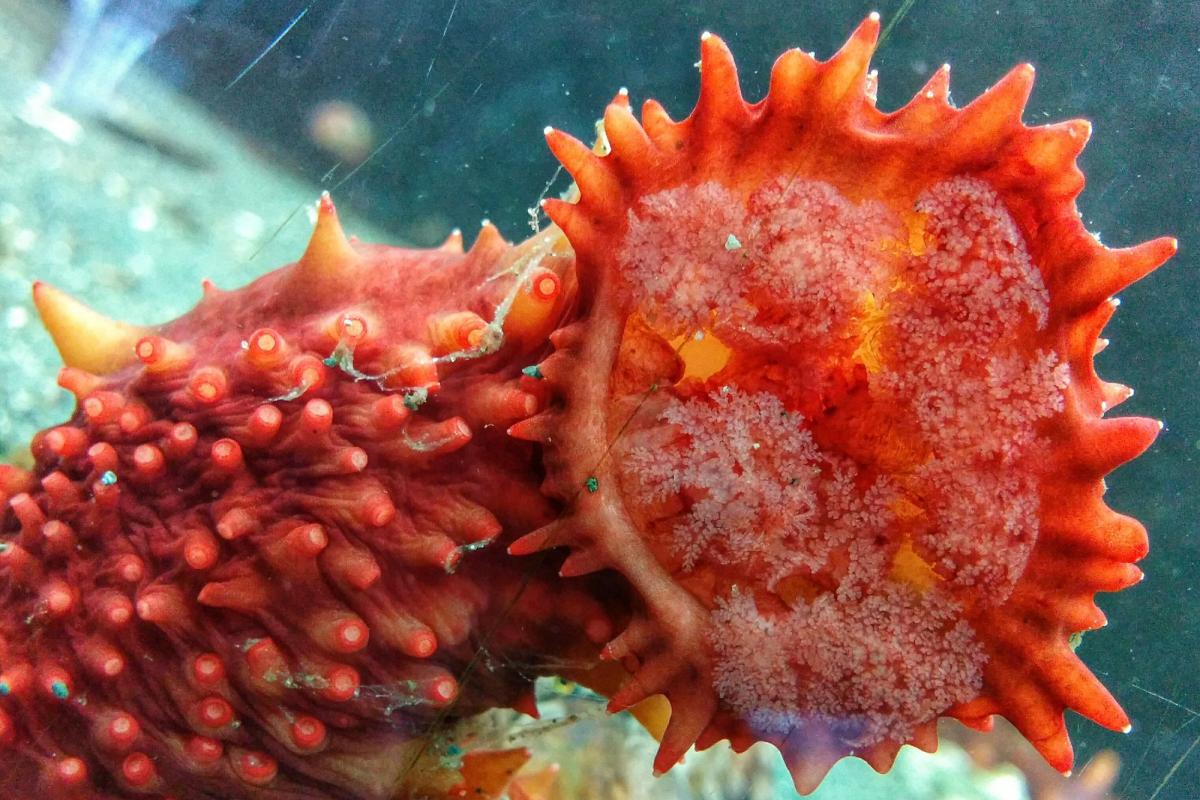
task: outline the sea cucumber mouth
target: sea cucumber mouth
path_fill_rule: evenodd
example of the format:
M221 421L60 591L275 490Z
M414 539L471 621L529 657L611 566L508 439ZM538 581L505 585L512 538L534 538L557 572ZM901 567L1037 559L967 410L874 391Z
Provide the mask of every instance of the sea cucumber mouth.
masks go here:
M1013 222L994 192L981 181L958 179L931 186L914 204L915 233L879 202L852 203L821 181L779 179L753 192L745 201L714 182L650 194L631 213L619 258L622 287L636 311L625 326L614 372L628 377L652 364L649 385L621 382L612 387L611 456L628 513L659 562L712 613L717 692L760 733L784 733L807 716L824 717L842 740L857 746L912 736L914 725L979 692L984 653L969 623L975 607L994 607L1009 597L1038 536L1038 471L1030 462L1045 445L1037 426L1061 409L1068 372L1045 342L1049 297ZM889 670L886 692L852 676L869 674L872 657ZM848 640L869 644L858 660L845 650ZM805 656L771 644L803 641ZM761 673L743 666L757 652ZM947 263L969 267L950 274Z
M1083 121L1029 129L1019 121L1034 73L1023 65L962 111L950 105L945 67L905 108L887 114L875 108L875 75L868 70L879 22L871 16L829 62L792 50L776 61L767 97L752 104L742 99L731 54L716 36L702 36L700 101L679 123L649 100L638 123L620 93L605 111L606 153L548 129L549 146L579 184L579 199L544 203L577 252L581 316L551 336L556 351L539 365L557 402L509 432L545 445L547 476L542 489L568 506L566 517L513 543L513 554L566 545L565 576L612 568L628 579L643 607L604 651L633 673L610 709L661 692L673 708L655 766L668 769L690 744L729 738L737 749L762 739L779 745L801 791L814 788L834 760L850 752L885 770L903 742L932 748L940 715L984 727L993 713L1006 714L1055 767L1066 770L1072 758L1061 711L1068 706L1117 731L1129 723L1117 704L1068 648L1068 635L1103 624L1092 595L1136 582L1145 531L1102 504L1101 476L1148 446L1159 426L1148 419L1101 419L1129 390L1097 379L1092 362L1114 293L1173 254L1174 242L1163 238L1126 251L1107 251L1082 228L1073 201L1083 182L1074 160L1091 131ZM1068 561L1084 570L1061 590Z

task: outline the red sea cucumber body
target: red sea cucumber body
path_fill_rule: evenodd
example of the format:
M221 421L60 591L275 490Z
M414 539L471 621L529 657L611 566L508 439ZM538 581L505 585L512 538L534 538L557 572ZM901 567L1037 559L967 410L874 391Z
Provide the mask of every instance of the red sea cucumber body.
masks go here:
M804 792L847 753L886 770L903 742L932 748L941 715L983 728L997 712L1009 718L1059 770L1072 762L1062 714L1069 707L1114 730L1128 726L1120 707L1070 650L1068 636L1104 624L1092 595L1136 583L1147 542L1140 524L1104 506L1102 476L1149 445L1160 426L1149 420L1104 417L1130 391L1097 378L1091 364L1116 291L1171 256L1172 240L1111 252L1084 231L1073 203L1084 182L1073 162L1089 133L1085 122L1026 129L1019 120L1033 71L1022 66L961 112L950 106L945 68L907 107L887 115L874 109L874 16L825 64L795 50L778 59L767 98L751 106L741 99L731 56L717 37L703 37L700 104L679 124L651 101L637 124L622 92L604 114L607 147L590 148L553 130L547 140L580 187L577 200L545 203L556 226L513 248L487 225L471 250L412 251L347 242L327 198L302 259L232 293L210 287L195 311L153 330L104 320L46 285L34 296L67 364L60 382L80 399L75 419L34 438L35 471L3 470L0 760L46 795L348 797L460 794L482 768L474 761L450 778L413 769L433 720L499 706L529 709L529 676L564 658L617 660L629 677L611 696L614 711L662 693L672 708L655 768L668 769L691 744L775 742ZM522 555L567 546L566 561Z

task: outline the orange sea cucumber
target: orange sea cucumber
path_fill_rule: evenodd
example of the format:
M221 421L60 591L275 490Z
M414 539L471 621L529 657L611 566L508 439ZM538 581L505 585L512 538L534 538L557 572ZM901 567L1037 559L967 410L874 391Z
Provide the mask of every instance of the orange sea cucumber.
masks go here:
M1033 72L1022 66L962 111L950 106L945 68L905 107L888 115L874 108L874 14L827 63L793 50L776 61L768 97L752 105L741 98L731 55L717 36L702 37L700 103L678 124L651 100L636 123L623 91L608 108L596 150L551 129L547 141L579 186L575 198L543 203L556 225L513 247L488 225L467 254L455 236L436 251L407 250L348 241L326 196L301 260L231 293L207 286L202 303L178 320L148 329L107 320L43 283L34 299L67 364L59 381L79 399L74 419L34 437L35 470L0 467L0 760L16 785L54 796L388 797L460 792L484 767L414 772L431 723L503 705L531 711L530 679L567 659L618 661L625 682L591 674L616 711L660 693L672 704L655 769L668 770L692 744L775 742L802 792L814 788L837 758L854 753L884 771L903 742L931 749L941 715L981 728L1006 715L1057 769L1070 769L1065 707L1118 731L1129 724L1121 708L1070 650L1068 636L1104 624L1092 595L1136 583L1145 530L1103 504L1103 475L1150 445L1159 423L1104 415L1130 392L1096 377L1092 364L1117 291L1171 257L1173 239L1108 251L1083 229L1073 202L1084 182L1074 163L1090 132L1084 121L1028 129L1019 121ZM500 755L485 782L498 787L520 755ZM566 560L530 554L564 546Z

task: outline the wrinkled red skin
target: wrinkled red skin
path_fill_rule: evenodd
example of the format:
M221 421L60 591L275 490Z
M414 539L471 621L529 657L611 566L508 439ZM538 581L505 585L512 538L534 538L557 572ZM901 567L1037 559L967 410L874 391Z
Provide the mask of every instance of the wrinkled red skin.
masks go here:
M582 592L557 580L548 561L519 561L506 554L502 542L552 520L558 509L540 493L539 447L507 436L506 426L532 408L537 394L519 394L516 414L478 403L484 386L539 387L520 370L543 356L547 345L525 345L514 332L497 354L440 365L428 402L413 411L395 403L406 395L392 384L421 385L433 367L420 365L387 381L355 380L353 373L384 371L392 344L423 341L429 316L468 309L489 315L514 281L485 281L518 254L489 230L470 254L365 246L324 273L309 261L273 272L236 293L210 289L195 310L153 332L147 365L138 361L102 378L66 370L63 383L82 379L81 405L71 423L35 438L33 476L5 468L1 651L9 697L3 703L5 787L49 797L75 797L88 784L101 796L243 797L393 797L411 785L412 747L443 722L499 706L529 707L532 679L554 660L592 657L613 631L613 614L590 598L597 595L619 610L620 587ZM355 699L328 698L319 684L334 663L357 669L362 688ZM369 328L340 367L320 363L338 347L337 322L356 314ZM257 672L251 645L269 635L297 686L283 688L278 674ZM328 544L316 557L287 549L288 536L317 522ZM226 678L207 685L193 674L192 661L200 653L216 653ZM212 765L189 754L186 738L198 733L225 744ZM259 789L243 753L266 753L277 772ZM337 638L337 624L364 620L370 639L363 649ZM322 720L326 736L316 745L288 727L299 716ZM276 353L251 351L247 338L268 323L275 334ZM108 729L115 715L130 715L139 729L127 740ZM83 759L88 777L80 779L63 757ZM134 609L128 620L111 618L113 603ZM238 442L241 458L230 458L218 439ZM298 393L306 366L320 383ZM269 398L281 414L253 418ZM50 522L74 545L44 535ZM140 752L149 755L153 776L144 777ZM397 357L406 365L421 361L409 349ZM321 420L322 400L333 413L330 427ZM200 715L206 707L221 725L208 726ZM573 260L546 260L566 274ZM60 612L55 588L70 587ZM564 293L555 313L570 308Z

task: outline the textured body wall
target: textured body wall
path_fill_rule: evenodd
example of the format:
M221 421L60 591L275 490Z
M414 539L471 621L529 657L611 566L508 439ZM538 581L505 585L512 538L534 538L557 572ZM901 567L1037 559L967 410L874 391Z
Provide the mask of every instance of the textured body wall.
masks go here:
M432 722L502 705L530 710L529 678L567 663L620 662L625 684L604 686L616 711L660 693L672 704L655 768L668 770L691 745L776 743L802 791L812 790L836 760L852 753L885 771L904 742L932 749L942 715L984 729L1002 713L1061 771L1072 765L1064 708L1119 731L1129 724L1120 707L1069 648L1069 636L1105 623L1092 597L1137 582L1145 530L1103 504L1103 475L1149 446L1160 426L1152 420L1105 417L1130 391L1098 379L1091 364L1117 291L1173 254L1172 239L1111 252L1084 231L1073 201L1084 184L1074 160L1090 133L1083 121L1028 129L1019 120L1033 71L1022 66L962 111L950 106L946 68L907 106L888 115L874 108L875 16L827 63L793 50L778 59L767 98L746 104L724 43L703 37L700 104L682 123L649 101L638 124L622 91L604 113L604 137L595 150L552 129L547 142L579 185L576 197L543 204L556 225L513 248L488 225L466 255L456 234L439 250L419 252L348 242L326 197L302 259L233 293L210 288L196 310L153 331L103 319L47 285L35 286L37 304L67 363L61 382L80 399L75 419L34 439L35 471L0 471L4 515L0 738L19 781L51 795L377 797L455 790L461 776L414 771ZM519 557L567 546L566 560Z

